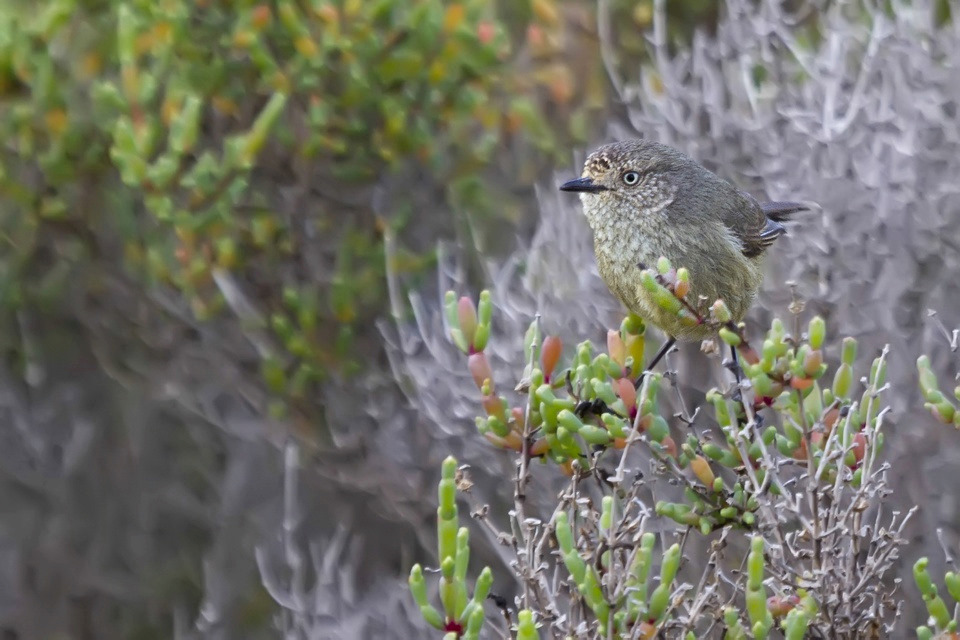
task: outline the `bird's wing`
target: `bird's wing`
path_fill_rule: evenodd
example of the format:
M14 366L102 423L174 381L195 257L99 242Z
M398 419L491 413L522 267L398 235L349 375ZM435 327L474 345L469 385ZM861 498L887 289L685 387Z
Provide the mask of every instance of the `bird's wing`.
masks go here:
M789 218L793 214L802 211L810 210L810 204L794 202L767 202L760 205L766 217L778 222L782 222Z
M741 227L738 237L742 246L742 251L745 256L751 258L761 255L778 237L787 231L780 223L764 217L762 226L757 226L751 229L746 230Z
M794 213L808 209L808 205L792 202L777 202L759 203L750 195L742 192L747 202L748 207L755 210L756 214L737 218L738 225L729 225L741 243L744 255L751 258L761 255L780 236L786 234L787 228L780 223L786 220Z
M727 201L728 206L724 208L722 217L725 224L739 243L744 255L751 258L761 255L777 236L770 233L774 230L767 228L768 219L759 202L750 195L744 192L739 192ZM736 195L740 195L742 199L737 200Z

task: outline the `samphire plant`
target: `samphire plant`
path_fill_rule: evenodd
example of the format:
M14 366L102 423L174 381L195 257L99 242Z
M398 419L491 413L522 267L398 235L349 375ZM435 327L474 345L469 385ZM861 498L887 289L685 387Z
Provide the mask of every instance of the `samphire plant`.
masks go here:
M960 639L958 628L960 619L960 568L953 553L943 539L942 532L938 530L938 536L945 552L947 563L952 569L944 574L943 581L950 599L955 603L951 612L928 570L929 559L923 556L913 565L913 577L922 596L928 615L927 625L916 628L917 636L920 640L936 638L944 640L953 640ZM954 387L952 400L940 391L937 378L932 369L929 357L923 355L917 361L920 389L925 401L925 406L940 422L960 428L960 414L955 403L960 400L960 384ZM949 333L941 324L940 327L948 341L951 350L955 354L960 346L960 329Z
M383 309L385 238L389 238L395 270L417 275L433 262L428 231L452 224L450 209L481 214L494 179L483 174L491 165L516 162L517 185L525 188L563 146L563 131L546 123L547 108L574 110L572 71L537 74L513 60L529 45L509 38L512 22L500 18L496 7L481 0L412 2L192 0L84 2L53 0L38 8L26 1L0 6L0 138L0 229L8 248L0 257L0 309L13 312L36 306L58 308L78 290L112 303L119 272L133 288L166 298L188 324L241 326L253 336L255 383L269 395L270 412L312 411L309 400L334 375L359 371L370 319ZM551 0L534 16L518 17L516 26L553 40L563 20ZM420 206L409 194L431 193L430 207ZM523 151L516 160L501 150Z
M411 589L427 621L450 638L477 637L484 624L492 637L587 638L882 638L895 630L902 598L890 576L904 543L903 528L915 511L885 513L888 464L881 459L888 408L884 401L887 349L868 363L858 359L856 340L844 338L838 354L825 354L826 323L820 316L802 320L802 304L793 305L791 323L775 319L763 337L748 336L744 326L733 324L723 301L693 300L687 271L663 260L643 274L643 283L664 307L690 322L711 324L719 336L716 349L734 349L738 358L725 361L724 382L705 394L705 408L690 409L681 390L668 399L667 388L677 388L672 374L644 370L647 335L641 318L628 316L600 348L586 341L567 349L557 337L543 335L539 317L530 324L516 381L496 380L484 351L490 339L494 308L489 292L481 292L477 306L470 298L447 293L447 322L453 342L463 351L479 394L478 434L515 459L512 510L494 514L488 505L473 505L472 513L508 550L516 596L482 607L494 576L484 567L470 597L467 574L468 532L457 526L456 486L469 498L468 470L450 457L444 464L438 514L440 610L429 602L427 570L416 564L411 573ZM925 558L914 571L930 613L931 625L917 630L921 637L955 633L956 625L926 570ZM557 467L568 477L550 512L536 512L527 497L543 476L540 467ZM947 423L956 415L921 358L921 382L929 407ZM944 578L951 596L958 598L956 574ZM708 549L701 558L687 554L692 546ZM708 546L690 544L695 537L707 537Z

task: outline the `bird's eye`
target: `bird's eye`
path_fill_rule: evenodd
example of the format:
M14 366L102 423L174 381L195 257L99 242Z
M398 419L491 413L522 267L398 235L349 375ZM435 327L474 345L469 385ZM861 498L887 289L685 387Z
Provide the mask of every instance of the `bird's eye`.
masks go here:
M622 179L625 184L629 186L633 186L637 184L640 180L640 174L635 171L628 171L623 174Z

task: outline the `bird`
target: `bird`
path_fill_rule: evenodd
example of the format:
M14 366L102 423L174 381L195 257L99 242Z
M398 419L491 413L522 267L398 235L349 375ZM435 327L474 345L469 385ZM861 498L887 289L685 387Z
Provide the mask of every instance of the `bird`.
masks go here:
M766 250L788 231L783 223L797 212L808 210L810 204L799 202L761 202L709 170L680 150L646 139L630 139L601 146L587 157L581 177L561 184L560 191L579 193L585 217L592 230L597 269L610 290L628 310L667 333L667 339L645 370L650 371L677 342L710 339L717 330L706 323L691 324L659 306L641 283L641 272L665 256L673 266L689 269L692 301L702 296L710 303L721 298L729 308L733 322L740 322L748 311L763 280L762 264ZM730 348L735 364L736 351Z

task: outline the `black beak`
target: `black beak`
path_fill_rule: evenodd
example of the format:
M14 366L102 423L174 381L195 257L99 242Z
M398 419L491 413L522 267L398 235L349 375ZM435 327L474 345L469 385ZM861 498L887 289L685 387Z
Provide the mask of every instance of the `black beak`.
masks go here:
M559 187L561 191L595 193L601 192L607 190L607 187L595 183L592 178L587 177L583 177L566 182Z

